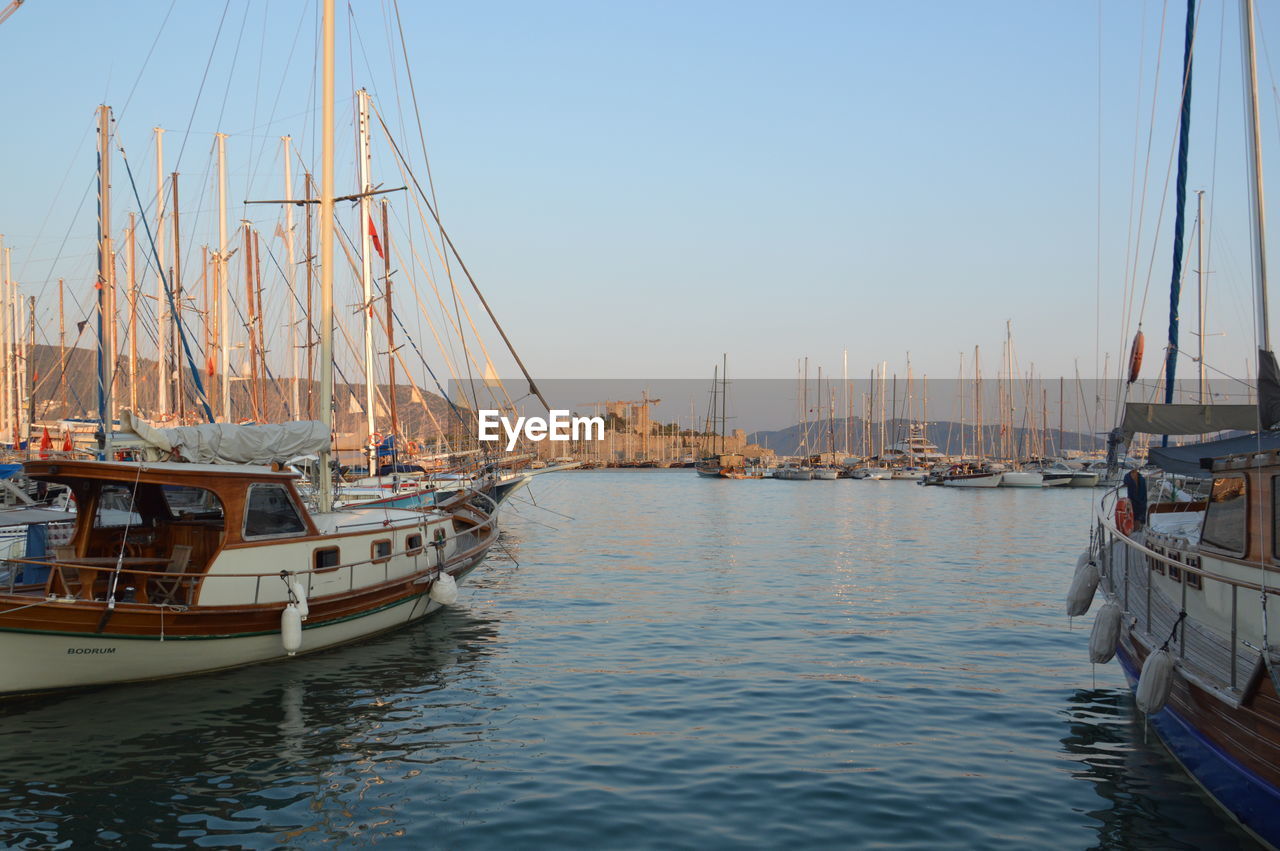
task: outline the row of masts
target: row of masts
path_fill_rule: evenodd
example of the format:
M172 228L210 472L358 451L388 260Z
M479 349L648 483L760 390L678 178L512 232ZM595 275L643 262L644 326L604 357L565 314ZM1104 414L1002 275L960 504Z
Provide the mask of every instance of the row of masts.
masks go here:
M139 307L142 296L137 273L139 228L132 212L123 235L123 250L116 245L111 224L111 120L109 107L99 107L99 270L97 278L100 350L108 354L99 360L99 404L107 421L115 421L124 402L115 391L128 387L128 408L139 411L139 387L155 381L153 419L187 421L198 413L186 406L196 373L203 368L211 381L218 374L217 418L233 422L232 383L245 381L246 414L258 422L270 417L267 389L272 375L268 359L272 339L264 320L262 234L247 220L242 223L239 248L229 248L225 134L217 133L218 246L201 246L200 292L203 297L202 311L183 289L178 172L168 175L168 198L163 167L163 128L154 128L157 188L154 230L145 227L143 251L155 260L157 367L153 375L140 376L137 344ZM387 201L380 203L381 239L377 244L373 219L368 93L358 91L361 243L360 260L362 300L365 422L369 436L377 432L378 392L376 373L375 328L386 337L389 381L390 435L398 433L395 360L396 354ZM314 376L313 300L312 207L319 199L293 197L291 138L281 137L284 166L284 226L276 232L284 241L288 321L288 393L292 417L314 416L326 406L313 400ZM243 327L247 350L242 370L232 369L233 334L230 262L237 250L243 255ZM300 323L294 219L295 203L306 210L306 294ZM203 326L204 364L188 362L189 345L183 341L192 326ZM63 371L66 367L66 333L60 281L59 340ZM382 259L382 295L374 295L374 249ZM127 377L119 362L121 325L127 327ZM122 250L126 279L122 288L115 270ZM376 447L369 443L369 465L376 468ZM299 328L305 328L307 338L301 344L294 338ZM304 181L308 197L313 183L309 172ZM0 399L4 412L15 407ZM306 351L305 378L300 353ZM385 304L385 311L376 310L379 299ZM123 292L126 310L118 303Z

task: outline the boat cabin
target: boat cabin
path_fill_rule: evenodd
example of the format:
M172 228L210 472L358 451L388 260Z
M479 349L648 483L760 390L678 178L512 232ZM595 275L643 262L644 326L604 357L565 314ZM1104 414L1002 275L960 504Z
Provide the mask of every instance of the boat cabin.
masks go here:
M100 596L104 580L118 565L131 572L136 599L152 600L158 591L177 602L188 602L195 578L203 575L221 550L319 534L296 489L297 474L264 467L236 467L174 463L76 461L56 460L26 462L25 472L31 479L63 485L71 489L77 510L74 533L69 546L56 548L52 561L73 569L51 571L48 592L59 595Z

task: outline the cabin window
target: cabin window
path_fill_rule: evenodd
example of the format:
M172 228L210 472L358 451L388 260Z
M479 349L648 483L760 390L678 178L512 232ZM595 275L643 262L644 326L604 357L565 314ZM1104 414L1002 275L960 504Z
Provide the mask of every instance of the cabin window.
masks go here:
M371 546L371 559L374 563L389 561L392 551L392 541L389 539L381 539L373 542Z
M298 536L306 533L306 526L286 487L282 485L269 483L255 483L250 486L246 502L243 535L245 539L255 539Z
M1188 588L1197 589L1202 589L1202 578L1200 574L1192 572L1189 569L1185 574L1185 582ZM1201 561L1198 557L1188 555L1186 558L1186 564L1188 568L1199 569Z
M134 490L131 486L116 484L103 484L98 497L94 528L109 528L141 525L142 519L137 507Z
M408 555L415 555L423 550L423 537L419 532L406 536L406 550Z
M337 547L326 547L314 551L313 556L313 568L318 572L336 569L340 563L340 549Z
M163 496L171 514L179 520L194 521L209 521L222 522L224 515L222 503L213 492L202 488L186 486L164 485L162 489Z
M1241 475L1214 479L1206 512L1201 539L1202 544L1232 553L1244 554L1246 541L1246 513L1247 501L1245 480Z

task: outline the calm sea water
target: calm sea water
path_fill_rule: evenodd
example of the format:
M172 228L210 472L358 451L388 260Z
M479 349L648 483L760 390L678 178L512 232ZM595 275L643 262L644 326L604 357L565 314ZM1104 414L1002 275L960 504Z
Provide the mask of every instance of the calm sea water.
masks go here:
M0 843L7 847L280 846L713 848L717 847L1200 848L1249 843L1201 794L1141 726L1116 664L1092 669L1086 658L1088 618L1067 624L1063 595L1086 534L1090 491L958 491L897 482L709 481L686 471L583 471L543 477L506 512L503 548L476 573L454 608L407 630L350 648L219 675L0 704Z

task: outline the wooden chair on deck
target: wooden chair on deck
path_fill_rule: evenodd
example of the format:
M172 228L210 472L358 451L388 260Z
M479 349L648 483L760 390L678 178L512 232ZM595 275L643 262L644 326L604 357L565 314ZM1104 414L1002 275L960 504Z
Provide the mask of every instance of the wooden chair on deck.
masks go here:
M166 604L174 603L183 587L193 548L189 545L174 545L170 560L165 569L165 576L155 580L156 593L155 602ZM183 603L187 602L184 598Z
M93 592L92 583L92 579L96 578L96 574L91 572L86 573L66 566L77 557L75 547L70 545L53 546L53 562L61 566L54 569L55 574L61 577L61 583L53 586L55 590L60 586L64 593L78 596L82 594L87 598L92 599Z

